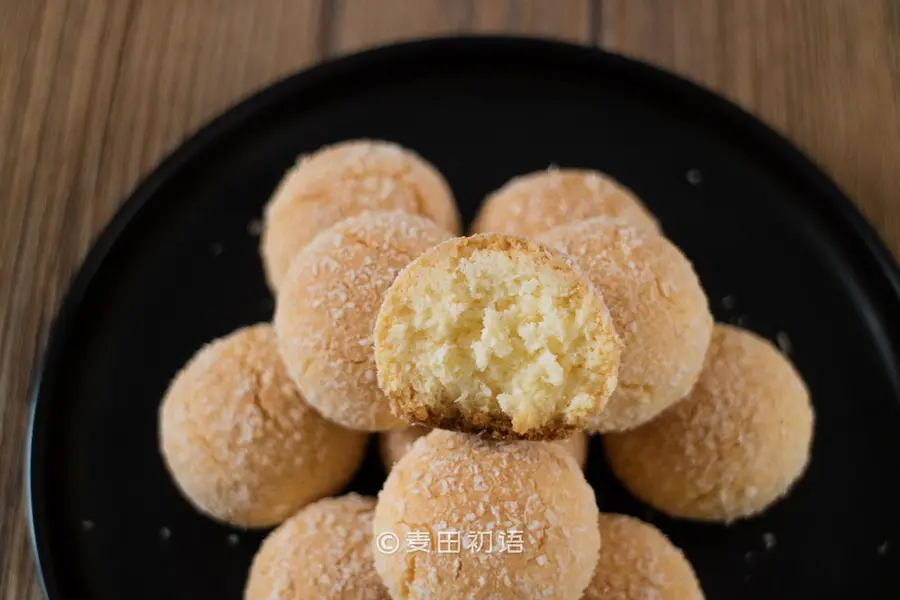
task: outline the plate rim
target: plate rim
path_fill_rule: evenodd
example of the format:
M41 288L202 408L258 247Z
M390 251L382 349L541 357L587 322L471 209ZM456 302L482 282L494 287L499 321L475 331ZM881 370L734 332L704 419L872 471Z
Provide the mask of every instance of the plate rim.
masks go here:
M43 483L35 490L35 470L46 467L46 446L41 446L39 430L46 427L53 396L45 383L56 379L61 358L68 345L74 317L80 312L87 292L105 260L115 249L128 228L155 197L161 186L245 121L282 102L284 98L335 81L378 63L399 63L440 57L461 60L468 54L491 53L491 57L532 54L558 62L575 64L639 81L641 85L662 88L682 101L692 98L708 107L709 118L725 122L757 147L769 149L773 162L785 167L817 194L816 205L824 214L831 213L861 247L850 249L857 262L869 260L864 278L872 284L880 277L888 292L882 312L893 310L900 322L900 267L880 235L848 196L809 156L760 118L708 88L662 68L596 47L542 38L499 35L462 35L414 39L372 48L323 61L282 78L242 98L195 130L173 149L139 182L94 240L61 299L39 360L35 364L28 399L30 405L25 440L23 487L30 542L36 577L44 597L50 600L75 600L64 595L47 549L48 529L42 506ZM900 336L885 334L891 341L891 353L900 355Z

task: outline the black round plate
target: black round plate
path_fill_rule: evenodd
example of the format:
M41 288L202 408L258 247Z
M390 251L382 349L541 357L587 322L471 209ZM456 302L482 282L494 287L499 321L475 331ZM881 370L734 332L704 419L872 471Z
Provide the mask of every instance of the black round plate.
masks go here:
M243 325L270 319L273 305L261 272L256 229L264 202L297 155L343 139L365 137L390 139L417 150L446 174L468 223L485 195L515 175L554 165L599 168L633 188L659 217L666 232L695 263L718 319L736 322L790 346L790 355L809 384L818 416L811 468L789 497L761 516L727 527L665 519L631 498L608 473L598 441L594 441L587 471L602 510L634 513L657 524L688 554L710 599L900 598L900 422L900 279L894 262L853 207L829 181L784 140L734 106L693 85L642 64L591 49L534 40L477 38L419 42L381 49L328 63L278 84L236 107L197 134L145 181L110 224L85 262L57 318L36 388L28 473L33 532L44 585L50 600L240 599L249 563L263 533L231 530L199 515L178 495L157 453L157 406L170 378L201 344ZM350 489L376 494L385 475L373 452Z

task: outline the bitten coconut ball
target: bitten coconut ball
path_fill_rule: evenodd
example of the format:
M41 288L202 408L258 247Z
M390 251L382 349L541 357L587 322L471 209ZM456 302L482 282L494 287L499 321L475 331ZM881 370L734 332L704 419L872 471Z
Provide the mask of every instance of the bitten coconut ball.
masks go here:
M568 169L548 169L514 178L486 199L472 227L474 233L494 232L532 237L558 226L600 216L611 217L623 220L636 227L650 231L659 231L658 222L633 192L607 175L595 171Z
M349 494L343 497L324 499L306 507L281 525L265 539L253 561L244 595L245 600L389 600L390 596L374 569L372 525L375 499Z
M493 233L449 240L429 250L403 270L387 293L374 329L379 385L389 398L393 412L413 424L470 432L486 432L499 439L563 439L598 416L615 386L621 344L603 299L583 274L562 255L537 242Z
M340 428L321 417L304 400L290 380L278 353L275 333L269 325L258 325L241 329L202 348L175 377L162 402L159 417L160 446L167 467L184 496L202 512L218 520L242 527L264 527L280 523L307 503L340 490L350 480L362 459L367 436Z
M381 457L386 468L390 470L399 459L409 451L415 441L430 432L429 428L417 426L411 426L382 433L379 437L379 448ZM589 437L582 432L577 432L569 438L550 443L558 444L569 452L583 470L587 460Z
M784 356L769 342L745 330L725 325L716 325L705 366L690 395L645 425L633 430L605 435L605 447L612 470L635 496L671 516L707 521L728 522L759 513L783 496L804 471L809 459L814 417L807 390L801 377Z
M556 228L538 239L569 255L602 293L623 343L617 386L605 410L590 429L601 431L626 430L648 421L686 395L699 376L710 340L713 324L707 298L690 262L670 241L654 232L634 228L621 221L601 217Z
M364 213L337 224L323 232L298 254L277 298L274 322L281 352L289 373L309 403L327 418L347 428L370 431L385 430L405 424L391 413L387 401L378 387L373 350L373 326L384 294L400 270L425 250L451 236L427 218L396 212L385 213Z
M602 546L594 577L581 600L704 600L704 595L692 567L681 551L670 542L663 533L653 526L629 516L613 514L600 514L599 525Z
M268 279L273 290L278 290L296 254L321 231L340 221L365 211L399 211L425 216L452 233L459 233L460 220L450 188L439 172L417 154L394 143L371 140L353 140L332 145L300 158L295 166L286 174L266 207L262 240L262 256Z
M597 525L598 512L594 494L572 457L557 444L546 443L486 441L476 436L446 431L435 431L417 441L389 474L375 511L375 565L392 598L442 600L536 599L578 600L592 578L601 543Z

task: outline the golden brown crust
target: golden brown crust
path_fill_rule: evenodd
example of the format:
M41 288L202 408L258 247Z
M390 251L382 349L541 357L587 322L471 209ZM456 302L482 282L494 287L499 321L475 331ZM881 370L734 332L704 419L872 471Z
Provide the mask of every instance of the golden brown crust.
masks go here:
M479 250L484 250L507 253L521 252L532 256L538 265L551 267L554 271L567 272L579 269L577 265L566 255L555 250L547 244L526 237L494 233L480 233L465 237L454 237L434 246L410 263L398 277L398 285L403 285L403 280L415 277L415 270L434 266L447 258L464 258ZM580 293L586 293L591 286L588 280L579 277L574 284ZM407 274L411 270L413 275Z
M401 271L385 297L375 324L375 359L377 367L379 386L388 398L392 413L411 424L440 429L483 434L493 439L554 440L566 438L581 427L565 422L562 417L543 426L521 433L514 431L511 416L501 412L465 415L453 409L454 398L445 396L435 399L443 405L449 407L450 412L441 412L424 402L412 385L405 381L402 370L388 358L395 351L387 335L390 325L398 320L399 304L410 294L409 289L425 272L448 259L457 260L467 257L476 251L483 250L506 253L526 253L539 265L546 266L568 277L575 299L593 294L602 310L598 310L598 322L614 341L617 357L619 350L619 340L609 314L597 289L569 257L538 241L515 236L486 233L463 238L454 238L436 245L422 254ZM603 405L614 389L616 380L614 373L612 379L605 381L596 394Z
M471 229L473 233L491 232L532 237L561 225L601 216L620 219L640 229L656 232L660 229L654 217L633 192L607 175L596 171L569 169L551 169L531 173L514 178L486 198Z
M397 408L397 414L407 422L433 429L440 429L478 435L486 439L503 440L550 441L566 439L576 431L576 427L558 422L521 433L514 431L510 417L504 414L490 413L482 413L466 417L460 414L449 414L437 412L433 408L419 404L415 397L410 397L404 404L398 403L391 405Z
M379 437L379 452L385 467L389 470L408 452L417 440L430 432L430 428L419 426L411 426L382 433ZM570 437L553 442L547 442L558 444L569 452L583 470L586 464L589 446L589 437L582 432L576 432Z
M267 324L242 328L201 348L175 377L160 406L159 437L165 463L182 493L198 510L218 520L245 527L262 527L279 523L307 503L339 490L352 477L362 458L367 436L340 428L320 416L304 400L290 380L278 353L274 330Z
M813 432L814 416L805 384L790 362L768 341L745 330L725 325L716 325L704 369L690 395L665 411L657 418L631 431L607 434L604 439L607 457L612 470L634 495L668 515L704 521L727 522L757 514L785 495L806 469Z
M385 293L400 270L422 252L450 235L426 218L399 212L367 212L345 220L319 234L296 258L278 296L274 324L278 334L280 351L290 375L309 403L327 418L347 428L366 431L379 431L402 426L403 422L393 416L377 384L372 338L375 319Z
M296 165L286 173L265 210L264 228L261 240L261 253L270 287L277 292L294 258L318 233L340 221L366 211L399 211L424 216L454 234L460 232L460 219L449 185L435 168L417 154L394 143L374 140L351 140L325 147L307 156L300 157Z

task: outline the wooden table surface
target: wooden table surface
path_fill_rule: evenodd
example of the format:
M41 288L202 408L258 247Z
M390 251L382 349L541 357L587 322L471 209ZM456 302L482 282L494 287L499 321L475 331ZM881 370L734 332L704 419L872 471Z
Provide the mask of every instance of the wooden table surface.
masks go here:
M143 175L199 126L248 94L325 58L400 39L463 32L500 32L543 36L599 46L652 62L702 83L737 102L792 139L835 179L873 224L896 255L900 255L900 0L69 0L0 0L0 600L39 599L33 568L24 505L22 468L30 378L61 296L96 235Z

